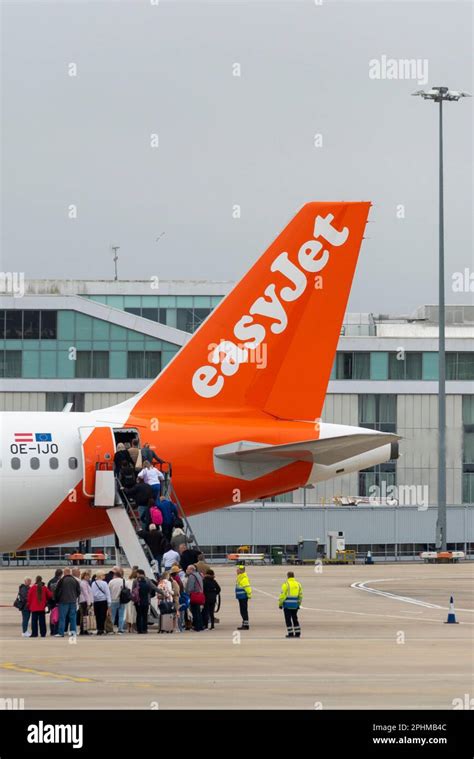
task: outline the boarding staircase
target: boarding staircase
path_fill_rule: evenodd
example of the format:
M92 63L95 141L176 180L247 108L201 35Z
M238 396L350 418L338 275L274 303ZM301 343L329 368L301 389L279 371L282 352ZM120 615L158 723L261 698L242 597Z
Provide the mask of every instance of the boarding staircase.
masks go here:
M156 563L147 544L137 533L141 528L136 508L121 487L118 479L115 475L113 464L110 460L96 463L96 489L94 501L94 507L105 507L113 528L126 559L131 566L136 565L144 569L148 577L155 578ZM170 462L163 462L156 466L162 471L164 478L162 490L163 494L175 503L184 525L184 530L188 546L200 549L189 521L179 500L171 480L172 468Z

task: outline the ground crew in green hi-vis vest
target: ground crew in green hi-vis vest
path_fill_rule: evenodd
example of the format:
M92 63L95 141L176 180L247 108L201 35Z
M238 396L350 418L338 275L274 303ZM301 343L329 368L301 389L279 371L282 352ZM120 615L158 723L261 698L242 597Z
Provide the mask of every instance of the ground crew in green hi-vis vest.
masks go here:
M302 585L294 577L294 572L290 571L286 574L288 579L282 584L279 600L279 608L283 609L287 631L286 638L297 638L301 637L301 630L298 618L298 613L303 597Z

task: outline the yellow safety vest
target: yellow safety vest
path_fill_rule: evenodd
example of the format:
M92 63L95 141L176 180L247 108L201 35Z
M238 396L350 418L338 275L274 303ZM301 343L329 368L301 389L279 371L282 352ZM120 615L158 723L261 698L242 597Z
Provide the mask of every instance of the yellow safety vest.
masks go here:
M284 608L291 609L298 609L301 604L303 597L302 585L295 578L288 578L288 580L284 582L281 588L281 593L279 599L279 605Z

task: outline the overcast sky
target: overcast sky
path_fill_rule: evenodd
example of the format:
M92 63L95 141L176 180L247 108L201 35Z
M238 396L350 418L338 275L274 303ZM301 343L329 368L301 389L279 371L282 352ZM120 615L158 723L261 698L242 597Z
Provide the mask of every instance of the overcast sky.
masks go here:
M437 84L472 91L472 5L468 2L341 2L308 0L215 2L163 0L31 2L3 2L3 200L2 271L24 271L28 278L100 279L113 277L111 244L120 245L119 278L237 279L248 269L303 203L312 200L371 200L374 204L349 303L350 311L411 312L417 304L437 302L437 105L409 96L415 90ZM474 271L472 236L472 99L445 105L446 233L447 303L472 302L473 294L451 292L451 274L467 267ZM369 77L369 61L382 58L427 60L429 81ZM70 205L77 205L77 219L67 218ZM241 206L241 219L233 219L233 205ZM322 134L322 147L314 147L315 134ZM396 218L398 205L404 205L405 218ZM158 134L159 147L150 144L152 134ZM70 76L70 63L77 65L77 76Z

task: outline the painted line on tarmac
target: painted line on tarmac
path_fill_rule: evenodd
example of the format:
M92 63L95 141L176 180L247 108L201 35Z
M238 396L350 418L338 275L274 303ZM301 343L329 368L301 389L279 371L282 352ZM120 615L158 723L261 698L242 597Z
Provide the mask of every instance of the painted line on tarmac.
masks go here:
M59 680L67 680L78 683L91 683L95 681L89 678L80 677L64 674L57 673L20 666L13 663L4 663L0 665L1 669L38 675L44 677L53 678Z
M321 612L345 614L367 617L378 617L405 620L411 619L420 622L420 618L387 614L355 611L350 610L346 610L311 607L305 605L301 605L301 609ZM253 586L253 590L277 600L278 596L269 593ZM439 624L440 620L437 618L431 618L423 617L421 621L431 622L435 622ZM472 625L474 623L468 622L460 622L460 624ZM367 587L366 590L370 591ZM441 609L443 607L437 607Z
M385 579L372 579L361 582L353 582L350 587L360 590L379 595L395 600L434 609L449 610L449 607L442 606L417 599L411 597L403 596L374 588L367 587L367 583L390 582L398 582L404 580L398 579L383 578ZM474 613L473 609L460 608L456 607L456 611L460 611Z

